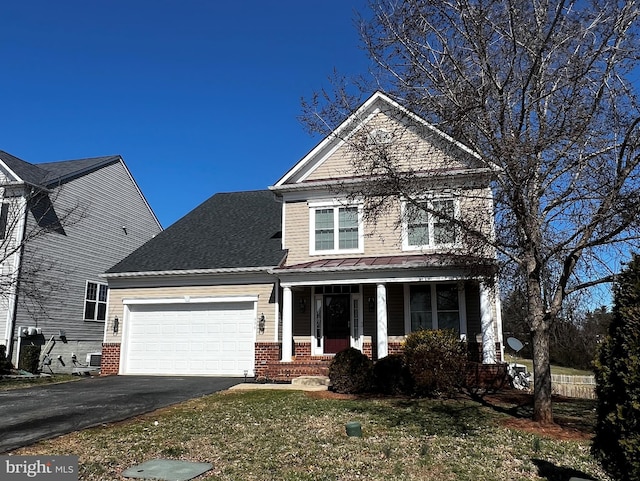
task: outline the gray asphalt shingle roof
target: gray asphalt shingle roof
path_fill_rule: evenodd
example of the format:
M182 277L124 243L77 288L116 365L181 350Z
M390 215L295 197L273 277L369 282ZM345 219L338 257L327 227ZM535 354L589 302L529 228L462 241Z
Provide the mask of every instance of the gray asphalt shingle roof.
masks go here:
M267 267L279 265L286 254L281 245L281 219L282 205L276 201L274 194L267 190L253 191L216 194L152 239L107 271L109 273L151 272L234 268Z
M35 186L50 187L63 182L71 178L75 178L112 162L116 162L120 160L120 156L107 156L63 161L35 164L30 163L16 157L6 152L0 150L0 159L19 177L25 182Z

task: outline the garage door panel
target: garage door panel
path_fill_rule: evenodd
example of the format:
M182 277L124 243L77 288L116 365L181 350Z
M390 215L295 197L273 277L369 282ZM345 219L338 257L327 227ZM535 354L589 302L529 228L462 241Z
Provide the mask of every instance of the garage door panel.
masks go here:
M126 331L127 341L123 373L128 374L189 375L233 375L243 376L245 371L252 375L254 367L255 317L253 303L239 302L234 303L163 305L132 305Z

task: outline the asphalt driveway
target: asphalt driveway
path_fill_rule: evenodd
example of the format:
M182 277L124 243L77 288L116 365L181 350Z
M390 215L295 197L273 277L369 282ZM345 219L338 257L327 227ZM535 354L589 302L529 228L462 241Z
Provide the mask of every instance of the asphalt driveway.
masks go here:
M100 424L124 420L163 407L223 390L242 382L243 378L133 376L108 376L83 379L79 381L6 391L0 391L0 453L4 452L42 440Z

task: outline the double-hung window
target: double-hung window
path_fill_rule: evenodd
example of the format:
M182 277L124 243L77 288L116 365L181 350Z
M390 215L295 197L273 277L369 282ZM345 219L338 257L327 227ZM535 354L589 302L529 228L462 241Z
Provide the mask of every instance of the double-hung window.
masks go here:
M86 285L84 308L84 320L95 321L106 321L107 300L108 286L104 284L88 281Z
M428 247L451 246L457 243L457 235L454 221L457 217L457 202L452 198L435 198L413 203L404 203L403 242L403 249L412 250Z
M356 206L332 205L310 205L310 254L342 253L353 253L362 251L363 236L361 226L361 209Z

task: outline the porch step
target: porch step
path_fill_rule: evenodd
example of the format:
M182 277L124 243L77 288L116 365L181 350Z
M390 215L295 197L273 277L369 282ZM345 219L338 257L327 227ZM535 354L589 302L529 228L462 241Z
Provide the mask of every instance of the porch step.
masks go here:
M325 376L301 376L291 380L291 385L308 386L328 386L330 382L329 378Z

